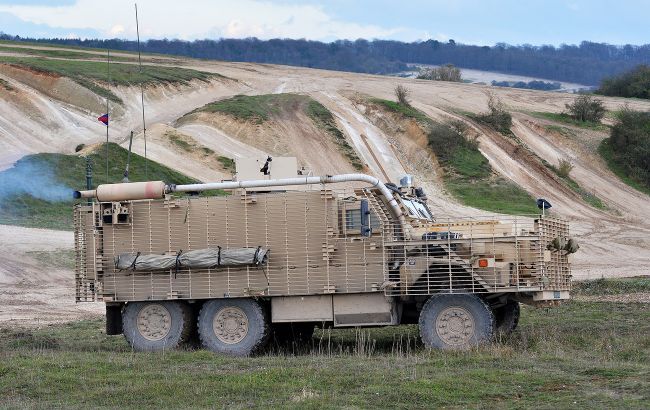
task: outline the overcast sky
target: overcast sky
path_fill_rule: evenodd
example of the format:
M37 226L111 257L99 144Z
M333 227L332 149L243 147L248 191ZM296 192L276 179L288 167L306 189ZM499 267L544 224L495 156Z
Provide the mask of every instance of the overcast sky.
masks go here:
M445 41L450 39L469 44L492 45L498 42L513 44L576 44L583 40L621 44L650 44L650 0L622 0L614 1L592 0L494 0L414 0L410 1L364 0L270 0L139 0L138 5L142 38L176 38L189 40L207 38L304 38L323 41L340 39L375 38L408 41L435 39ZM32 37L135 38L134 2L122 0L0 0L0 32Z

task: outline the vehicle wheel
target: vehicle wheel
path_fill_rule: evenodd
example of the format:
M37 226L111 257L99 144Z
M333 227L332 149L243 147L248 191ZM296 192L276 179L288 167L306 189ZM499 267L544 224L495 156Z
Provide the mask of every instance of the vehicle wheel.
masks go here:
M269 336L269 330L267 317L261 306L253 299L216 299L205 302L200 312L198 322L198 331L202 345L207 349L217 353L222 353L234 356L247 356L255 353L265 346Z
M189 309L186 304L173 301L162 301L158 302L136 302L128 303L122 312L123 328L123 335L135 351L158 351L166 349L173 349L186 340L191 331Z
M314 323L274 323L272 326L272 331L273 345L284 347L301 346L310 342L313 336L315 327Z
M509 300L505 305L495 309L493 311L495 318L497 335L508 335L517 328L520 315L520 306L517 301Z
M490 341L494 335L495 322L493 314L488 305L475 295L471 294L440 294L432 296L425 304L420 314L419 323L421 337L424 345L430 348L464 350Z

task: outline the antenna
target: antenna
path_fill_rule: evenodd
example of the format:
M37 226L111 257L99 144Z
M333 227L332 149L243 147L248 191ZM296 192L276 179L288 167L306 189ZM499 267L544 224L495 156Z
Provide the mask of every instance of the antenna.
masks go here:
M146 130L145 114L144 95L144 81L141 81L141 96L142 112L143 132L144 146L145 168L145 180L149 179L148 178L148 168L147 153ZM138 59L139 63L139 73L142 77L142 66L140 44L139 29L138 12L137 3L135 3L136 28L137 36Z
M106 129L106 183L110 183L109 178L109 120L110 116L109 113L109 93L107 93L106 100L106 112L107 116ZM107 49L107 73L109 92L110 90L111 79L110 74L110 49Z

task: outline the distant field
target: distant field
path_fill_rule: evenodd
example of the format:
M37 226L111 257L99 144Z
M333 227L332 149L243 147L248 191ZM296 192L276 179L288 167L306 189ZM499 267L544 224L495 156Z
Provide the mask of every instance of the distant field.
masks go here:
M116 102L121 102L119 98L107 88L109 83L108 65L102 61L91 61L48 59L33 57L10 57L0 56L0 63L15 65L46 73L50 73L70 78L76 82L103 97L107 97ZM148 65L141 70L137 64L129 64L118 63L110 65L110 85L133 86L167 83L174 84L186 84L192 80L208 81L209 79L222 76L217 74L182 68L156 65ZM69 53L61 50L47 50L46 53Z
M132 408L191 407L300 407L423 408L442 407L465 408L648 408L650 403L650 311L647 304L572 301L557 308L545 309L524 308L519 327L512 336L487 347L468 352L427 351L420 345L416 326L362 330L318 330L309 347L296 354L271 350L261 357L245 358L222 357L203 350L172 351L163 353L133 353L121 336L104 336L102 320L84 321L35 329L0 328L0 404L10 407L109 407ZM631 280L600 280L581 285L578 291L594 296L613 293L649 291L650 278L639 278Z

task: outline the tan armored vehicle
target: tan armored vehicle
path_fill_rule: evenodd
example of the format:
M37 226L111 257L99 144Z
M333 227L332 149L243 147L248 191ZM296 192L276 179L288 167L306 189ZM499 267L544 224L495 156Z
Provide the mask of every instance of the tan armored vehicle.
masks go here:
M380 326L418 323L425 346L444 349L465 348L491 340L497 333L513 331L519 318L519 304L547 305L569 298L570 276L568 254L577 247L569 237L568 222L546 216L531 217L446 219L433 217L422 189L410 187L410 178L403 179L399 187L362 174L323 176L297 175L295 158L274 158L272 162L238 161L236 181L174 186L159 182L100 185L96 190L76 192L77 197L95 199L75 206L76 301L105 301L107 309L107 334L123 334L135 350L157 350L175 348L196 330L204 347L215 352L244 356L261 350L273 332L278 337L310 338L316 324L335 327ZM198 196L199 192L220 189L230 193L224 196Z

